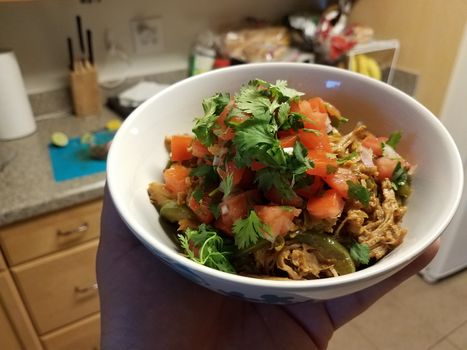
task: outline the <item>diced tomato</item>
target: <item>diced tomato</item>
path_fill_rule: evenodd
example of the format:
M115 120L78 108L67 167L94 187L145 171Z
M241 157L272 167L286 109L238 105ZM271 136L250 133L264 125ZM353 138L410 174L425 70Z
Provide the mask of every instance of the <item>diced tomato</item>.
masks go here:
M313 104L306 100L301 100L296 104L291 104L291 111L294 112L299 113L305 116L304 124L305 128L320 130L326 130L328 116L325 110L321 110L315 101L312 99Z
M331 148L328 136L324 131L317 131L318 133L311 132L302 130L298 130L299 134L300 142L309 150L324 150L330 153Z
M296 208L288 206L254 206L254 210L260 219L263 223L269 226L271 235L274 237L281 235L285 235L292 230L296 229L296 225L293 223L293 219L301 214L301 209Z
M192 145L191 144L192 150L192 155L195 157L199 158L203 158L208 155L210 154L207 148L203 145L201 143L198 139L194 139Z
M321 219L335 218L340 215L344 207L345 202L335 189L331 189L326 191L319 197L310 198L307 204L307 209L310 214L311 215L316 218Z
M232 179L233 185L238 185L240 182L242 178L245 168L239 168L236 166L234 161L231 161L226 164L226 169L224 170L220 168L217 168L217 171L220 177L224 180L230 174L232 174Z
M317 111L322 113L326 113L327 112L326 108L325 103L320 97L313 97L308 100L309 104L313 111Z
M264 194L266 198L276 204L298 207L302 206L303 202L302 198L301 198L294 192L291 198L286 198L280 194L280 192L274 187L273 186L270 190L265 193Z
M186 167L179 164L172 164L170 168L166 169L163 174L166 186L166 188L172 192L177 193L186 193L188 189L189 185L189 181L187 179L189 175L190 170Z
M197 202L195 198L191 195L188 201L188 206L195 214L199 219L202 222L208 224L212 222L214 218L214 217L209 208L210 197L208 196L203 197L200 201L201 202Z
M323 150L310 150L308 153L308 158L312 160L314 164L313 168L307 170L307 174L312 175L321 176L319 177L324 177L331 173L333 169L337 168L337 161L333 158L329 158L327 152Z
M324 177L324 181L332 188L336 190L341 197L348 198L348 186L347 181L351 181L354 182L358 180L355 175L350 169L344 168L338 168L336 172L328 175Z
M381 144L389 139L386 137L377 137L371 134L369 134L362 140L362 144L364 147L372 149L374 155L378 157L382 155L382 148Z
M314 196L322 187L324 183L321 179L321 178L317 176L313 176L313 184L309 185L296 189L296 193L299 195L308 199Z
M378 174L377 178L382 181L386 178L391 178L394 171L397 165L398 161L398 160L385 157L380 157L375 160L375 164L376 164L378 170Z
M282 148L293 147L294 147L296 141L298 136L296 135L289 135L291 136L286 136L278 139L280 143Z
M256 190L251 190L235 195L230 196L224 199L219 205L221 214L219 218L215 221L215 226L220 229L224 232L231 235L232 233L232 226L236 220L246 217L248 213L248 209L252 207L254 202L259 200L259 192Z
M182 161L191 159L192 155L189 149L193 141L193 136L187 135L173 135L171 138L171 157L172 161Z
M262 169L267 167L263 164L257 161L253 161L250 167L253 171L257 171Z
M253 170L249 168L245 168L240 183L238 184L240 188L246 190L254 188L255 184L254 185L255 175Z
M299 133L295 130L291 128L287 130L279 130L277 133L277 135L279 139L284 138L288 136L298 135L296 134Z

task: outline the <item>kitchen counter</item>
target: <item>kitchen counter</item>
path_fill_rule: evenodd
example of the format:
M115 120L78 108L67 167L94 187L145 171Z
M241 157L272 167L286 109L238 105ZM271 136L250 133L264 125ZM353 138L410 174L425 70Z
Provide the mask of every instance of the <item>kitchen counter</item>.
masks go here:
M96 131L104 127L107 121L117 117L113 112L104 108L101 116L80 118L66 114L37 121L37 130L34 134L20 139L9 141L0 141L0 227L8 224L101 197L103 193L105 181L105 172L94 174L60 182L55 182L53 175L48 149L51 134L56 131L62 131L70 137L80 136L86 132Z

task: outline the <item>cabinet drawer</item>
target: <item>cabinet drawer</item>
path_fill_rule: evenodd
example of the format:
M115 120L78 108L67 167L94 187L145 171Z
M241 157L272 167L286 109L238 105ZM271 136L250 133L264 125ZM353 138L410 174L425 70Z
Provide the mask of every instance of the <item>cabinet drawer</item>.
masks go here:
M97 350L100 346L100 315L96 314L55 331L41 337L42 342L45 350L67 350L71 349L90 350Z
M39 334L43 334L94 313L99 310L99 303L95 273L95 259L98 242L96 239L65 251L62 251L34 261L20 265L11 269L24 300Z
M22 347L10 322L5 311L0 301L0 349L22 350Z
M102 205L102 201L98 200L80 205L69 209L65 209L54 213L45 215L34 219L19 223L0 229L0 242L4 251L6 259L11 266L54 252L73 246L97 237L100 231L100 217Z

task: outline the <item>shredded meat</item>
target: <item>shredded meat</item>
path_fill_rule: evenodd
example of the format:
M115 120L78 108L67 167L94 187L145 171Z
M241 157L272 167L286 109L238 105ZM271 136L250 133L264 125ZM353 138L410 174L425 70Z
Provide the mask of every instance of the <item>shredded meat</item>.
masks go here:
M346 218L347 230L355 235L360 243L367 244L370 248L370 256L379 259L401 243L407 231L399 225L401 219L406 211L406 207L399 204L396 198L389 179L385 179L382 184L383 200L381 204L377 197L373 196L370 202L370 209L371 213L368 214L360 209L350 209Z

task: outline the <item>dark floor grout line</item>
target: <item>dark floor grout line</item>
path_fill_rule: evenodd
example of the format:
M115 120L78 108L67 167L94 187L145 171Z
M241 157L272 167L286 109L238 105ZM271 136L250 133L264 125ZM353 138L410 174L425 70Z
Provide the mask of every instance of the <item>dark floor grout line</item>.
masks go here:
M425 350L432 350L433 348L444 340L446 340L454 347L459 350L464 350L460 348L457 345L452 343L448 338L451 334L452 334L457 330L463 326L467 324L467 320L466 320L459 325L443 336L431 346Z

